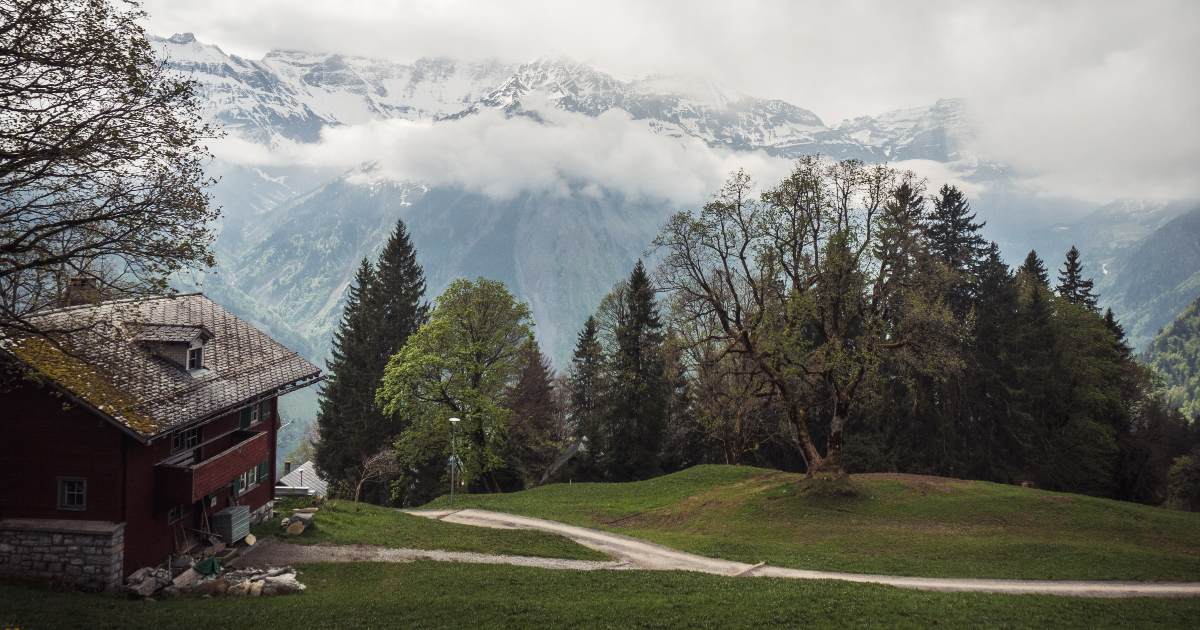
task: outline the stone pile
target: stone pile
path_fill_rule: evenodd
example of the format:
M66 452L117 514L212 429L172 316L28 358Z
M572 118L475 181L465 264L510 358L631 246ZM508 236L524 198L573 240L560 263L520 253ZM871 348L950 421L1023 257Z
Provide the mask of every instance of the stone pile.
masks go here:
M126 580L125 588L129 594L141 597L150 597L172 583L172 578L169 570L159 567L144 567L131 574Z
M301 592L307 587L297 580L295 568L288 566L272 569L247 568L229 571L207 577L191 567L172 579L167 569L147 567L138 570L128 578L126 585L127 593L145 598L157 595L169 597L184 595L213 596L270 596Z

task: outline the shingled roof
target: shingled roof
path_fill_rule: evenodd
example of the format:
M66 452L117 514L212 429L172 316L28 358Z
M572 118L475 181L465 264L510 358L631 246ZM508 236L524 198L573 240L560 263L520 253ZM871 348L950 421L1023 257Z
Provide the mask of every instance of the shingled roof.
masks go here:
M55 333L52 341L41 337L2 340L4 349L75 398L145 441L174 429L227 413L262 398L279 395L313 384L321 378L319 368L200 293L150 299L120 300L48 311L32 318L32 324L47 330L74 330L69 333ZM155 353L143 341L189 341L202 334L208 341L205 347L205 369L189 371Z

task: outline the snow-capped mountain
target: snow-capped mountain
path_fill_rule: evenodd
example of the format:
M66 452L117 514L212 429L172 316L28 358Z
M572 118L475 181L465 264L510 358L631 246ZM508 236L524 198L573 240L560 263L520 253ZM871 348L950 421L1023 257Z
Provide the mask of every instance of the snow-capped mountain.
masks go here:
M1093 274L1110 271L1098 285L1119 287L1122 254L1178 213L1177 209L1114 206L1088 216L1083 204L1035 196L1008 183L1006 168L971 152L974 131L966 104L958 98L829 125L813 112L785 101L749 96L702 78L657 76L627 80L567 59L546 56L523 64L424 58L410 63L326 53L274 50L259 60L244 59L184 34L154 40L172 67L196 81L208 117L234 137L273 151L286 143L315 143L325 129L395 118L443 125L489 110L537 119L544 104L593 118L617 109L643 124L650 134L692 140L735 152L753 150L788 158L809 154L873 161L930 160L981 186L971 202L1011 260L1036 246L1052 268L1071 242L1097 248ZM406 221L426 272L430 299L455 277L482 275L502 280L531 305L541 345L560 367L566 365L576 330L605 294L646 250L665 217L679 208L664 200L628 199L609 189L568 195L528 192L500 201L458 186L386 181L296 164L251 167L220 159L211 168L222 179L212 193L225 212L217 245L218 268L204 283L204 290L318 362L324 358L358 260L375 257L396 219ZM293 438L315 417L315 398L292 397L287 411L298 423ZM1028 221L1028 217L1055 217L1061 224Z
M742 150L761 149L787 158L817 152L834 157L870 160L923 159L946 161L962 157L970 129L961 100L944 99L930 106L859 118L830 128L813 112L780 100L751 97L702 78L657 76L627 81L562 57L544 57L516 66L492 60L472 62L422 58L410 64L361 57L293 51L273 51L256 61L229 54L186 33L154 40L172 66L196 80L207 100L209 115L237 135L266 144L277 138L314 141L323 127L391 118L430 120L464 117L489 107L521 114L524 101L532 94L565 110L593 116L619 108L664 135L696 137L712 145Z
M190 32L152 40L173 68L197 81L206 103L206 113L232 133L266 145L279 138L308 142L317 140L321 129L329 125L352 124L380 118L431 119L453 114L467 108L511 74L513 68L496 62L462 63L447 59L421 59L409 65L369 58L295 51L272 51L261 60L250 60L223 52L219 47L199 42Z

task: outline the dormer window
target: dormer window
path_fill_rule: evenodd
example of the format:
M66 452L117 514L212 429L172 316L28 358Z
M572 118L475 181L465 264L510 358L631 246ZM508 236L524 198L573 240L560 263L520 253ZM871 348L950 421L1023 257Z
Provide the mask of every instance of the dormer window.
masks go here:
M132 322L126 324L134 341L153 354L180 367L196 375L207 369L205 352L207 345L213 338L212 333L202 325L167 324L140 322Z
M204 368L204 349L202 345L198 347L190 348L187 355L187 370L198 370Z

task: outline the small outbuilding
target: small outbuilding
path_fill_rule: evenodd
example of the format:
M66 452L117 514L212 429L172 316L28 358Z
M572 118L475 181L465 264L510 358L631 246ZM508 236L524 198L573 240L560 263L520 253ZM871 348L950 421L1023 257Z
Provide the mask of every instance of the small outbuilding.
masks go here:
M298 466L292 467L290 462L285 462L285 474L278 480L275 493L279 496L301 496L326 497L328 490L328 484L317 472L315 466L312 461L307 461Z

